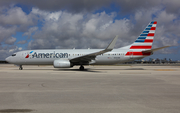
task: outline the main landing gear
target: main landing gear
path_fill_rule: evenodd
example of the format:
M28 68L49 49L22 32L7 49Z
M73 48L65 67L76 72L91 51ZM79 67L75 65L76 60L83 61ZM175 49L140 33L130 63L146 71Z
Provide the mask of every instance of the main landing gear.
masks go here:
M19 67L19 70L23 70L23 68L21 64Z
M82 64L79 69L80 70L84 70L84 66Z

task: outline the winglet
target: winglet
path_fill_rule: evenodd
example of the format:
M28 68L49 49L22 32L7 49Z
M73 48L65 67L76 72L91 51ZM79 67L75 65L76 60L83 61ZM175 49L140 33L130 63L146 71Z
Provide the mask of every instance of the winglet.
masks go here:
M114 47L118 37L118 35L116 35L116 36L108 46L105 50L110 50L114 49Z

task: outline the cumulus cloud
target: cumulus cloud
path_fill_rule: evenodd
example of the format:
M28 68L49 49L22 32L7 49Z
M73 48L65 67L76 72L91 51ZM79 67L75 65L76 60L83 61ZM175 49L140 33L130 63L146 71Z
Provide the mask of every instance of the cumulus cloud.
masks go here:
M38 27L30 27L32 28L28 28L30 29L22 35L25 36L26 36L30 37L32 34L33 33L37 30L38 30Z
M37 20L36 19L32 14L28 14L28 16L22 9L22 8L14 6L10 7L11 8L6 7L0 8L0 25L4 27L13 26L17 26L18 29L16 30L20 30L22 31L26 30L29 26L35 25Z
M157 29L156 31L154 47L158 47L167 45L174 46L179 46L179 43L178 43L180 39L179 36L180 36L180 32L178 32L180 29L178 26L180 25L178 18L178 16L174 14L168 13L164 10L160 12L159 12L156 17L155 19L158 21ZM165 53L167 54L168 52L169 54L172 53L177 53L179 51L178 48L169 48L165 49L160 52Z
M30 13L37 15L42 19L47 20L58 20L60 16L62 13L62 11L52 12L50 13L36 8L32 8L32 12Z
M0 42L5 42L5 43L10 45L14 44L14 43L16 40L16 38L11 36L15 35L17 32L21 32L27 31L27 32L25 32L25 35L29 35L28 36L38 28L36 27L30 28L28 32L27 30L28 30L29 26L35 25L36 21L35 23L35 15L31 14L31 12L28 16L22 9L22 8L14 6L13 6L9 8L5 7L0 8Z
M26 40L22 40L22 41L17 42L17 44L24 44L28 42Z
M20 7L13 7L15 8L11 8L10 10L7 10L6 14L4 14L0 15L0 24L3 25L1 24L10 25L19 25L23 24L32 23L32 20L30 23L29 20L26 14L25 15L25 11L24 13Z
M10 37L16 33L17 26L16 28L16 26L8 27L7 28L2 26L0 26L0 42L6 41L4 40Z
M87 47L96 48L103 48L107 46L114 36L119 35L121 36L121 40L128 40L132 37L128 35L131 26L129 24L129 20L127 19L117 20L113 22L113 21L117 14L114 12L108 14L105 12L98 13L85 15L81 13L73 14L74 13L69 13L65 11L64 12L60 11L60 13L56 12L56 13L60 14L59 18L53 19L46 19L44 20L44 24L41 31L36 32L34 36L32 37L36 40L31 41L28 46L30 49L49 48L74 48L72 47L81 48L89 48ZM40 15L44 16L44 14L48 15L52 15L53 12L51 12L37 11L42 13L43 14L38 13L38 15Z
M11 45L13 45L16 40L17 39L13 37L9 37L11 38L6 39L5 43Z

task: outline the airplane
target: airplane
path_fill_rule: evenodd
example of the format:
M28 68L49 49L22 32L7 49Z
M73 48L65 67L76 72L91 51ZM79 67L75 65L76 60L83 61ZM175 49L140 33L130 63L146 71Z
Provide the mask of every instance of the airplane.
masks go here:
M10 63L17 65L19 65L19 70L23 69L22 65L53 65L55 69L56 68L70 68L77 65L80 65L79 69L84 71L84 65L110 65L128 62L143 58L152 55L154 51L155 51L171 46L166 46L158 48L152 49L151 50L152 46L155 32L156 29L157 21L151 21L136 40L135 42L127 46L116 49L114 49L115 44L118 38L118 35L114 38L110 44L104 49L59 49L29 50L17 52L6 58L5 60Z

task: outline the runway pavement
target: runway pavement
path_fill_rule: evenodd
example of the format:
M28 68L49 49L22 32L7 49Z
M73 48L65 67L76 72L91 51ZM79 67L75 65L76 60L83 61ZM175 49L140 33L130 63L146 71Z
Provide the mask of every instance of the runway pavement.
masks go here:
M9 64L0 64L0 113L19 113L23 112L32 113L180 113L180 66L85 66L86 70L84 71L79 71L77 67L66 69L55 69L51 66L23 66L24 70L19 70L19 68L13 65Z

